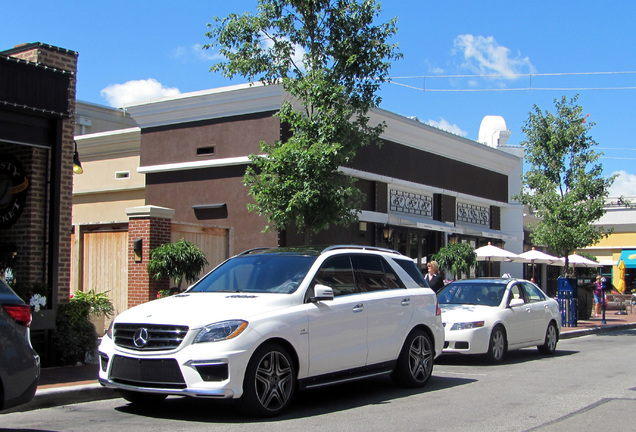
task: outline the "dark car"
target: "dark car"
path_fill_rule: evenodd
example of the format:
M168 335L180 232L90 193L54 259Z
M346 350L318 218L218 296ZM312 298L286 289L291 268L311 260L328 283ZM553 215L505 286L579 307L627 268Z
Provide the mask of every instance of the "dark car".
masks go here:
M24 302L4 281L0 278L0 411L28 402L34 397L39 379L40 371L40 358L31 346L29 328L32 318L31 307Z

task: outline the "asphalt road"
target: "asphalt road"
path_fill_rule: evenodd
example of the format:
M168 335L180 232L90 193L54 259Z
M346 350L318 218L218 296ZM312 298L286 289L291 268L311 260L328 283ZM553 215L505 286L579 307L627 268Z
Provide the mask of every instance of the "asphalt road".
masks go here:
M245 418L231 406L207 401L171 397L163 403L148 409L134 408L121 399L82 403L38 410L0 415L0 430L47 431L204 431L366 431L621 431L634 430L636 418L636 330L624 330L560 341L554 357L541 357L535 348L510 353L505 364L493 366L478 358L462 357L442 357L435 366L433 377L425 389L409 390L394 387L389 379L377 379L298 394L290 410L280 417L264 421Z

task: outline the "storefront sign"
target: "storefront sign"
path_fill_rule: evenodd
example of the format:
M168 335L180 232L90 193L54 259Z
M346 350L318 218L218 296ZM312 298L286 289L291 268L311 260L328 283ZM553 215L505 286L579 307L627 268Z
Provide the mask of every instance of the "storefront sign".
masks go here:
M0 155L0 228L7 228L13 225L19 218L24 208L29 185L29 181L25 174L21 164L13 155Z

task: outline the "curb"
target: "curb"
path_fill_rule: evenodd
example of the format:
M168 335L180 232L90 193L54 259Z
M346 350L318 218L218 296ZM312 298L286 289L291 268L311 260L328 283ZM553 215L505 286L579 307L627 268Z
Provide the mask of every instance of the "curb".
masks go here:
M565 332L562 330L559 336L559 339L569 339L577 337L585 336L591 334L596 334L609 332L617 330L626 329L632 329L636 328L636 323L631 323L627 324L609 324L600 325L592 327L566 331Z
M0 414L29 411L38 409L47 408L77 403L87 402L117 398L122 396L113 389L106 388L96 382L91 384L75 385L42 389L38 389L33 399L27 403L1 412Z

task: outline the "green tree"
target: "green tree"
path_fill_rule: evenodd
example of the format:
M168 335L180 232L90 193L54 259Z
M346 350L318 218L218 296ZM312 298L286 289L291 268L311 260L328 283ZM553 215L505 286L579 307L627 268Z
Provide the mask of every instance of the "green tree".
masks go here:
M388 40L396 33L395 19L377 26L373 23L381 10L374 0L259 0L257 14L232 14L225 18L216 18L207 35L213 41L205 48L217 48L225 59L210 68L230 78L240 74L251 82L281 85L292 98L283 102L277 116L292 134L288 139L270 144L261 141L262 156L251 155L252 164L246 171L245 182L256 203L247 207L267 218L267 229L282 230L294 225L304 235L306 244L311 243L311 233L327 228L332 223L345 225L356 221L364 195L355 187L354 179L341 174L339 167L347 165L359 147L377 141L385 124L372 124L367 112L381 103L377 92L380 85L388 80L388 73L392 62L402 56Z
M148 262L147 269L149 275L157 280L168 278L173 278L179 290L183 278L189 283L196 281L199 274L208 263L204 253L195 245L182 238L175 243L166 243L150 251L150 258Z
M564 98L555 100L556 114L541 111L536 105L522 129L528 139L521 144L526 150L526 162L531 166L522 178L523 188L517 199L536 210L539 216L537 224L532 233L533 242L544 245L566 257L565 273L569 273L567 257L573 250L595 244L608 234L602 227L591 225L604 214L604 203L615 177L603 178L602 167L598 160L602 154L592 150L597 144L588 133L595 124L582 115L582 107L575 105L579 96L575 96L569 101Z
M443 247L435 254L431 257L436 261L443 270L450 271L455 279L462 273L469 273L470 269L476 265L477 257L474 249L469 243L450 243Z

